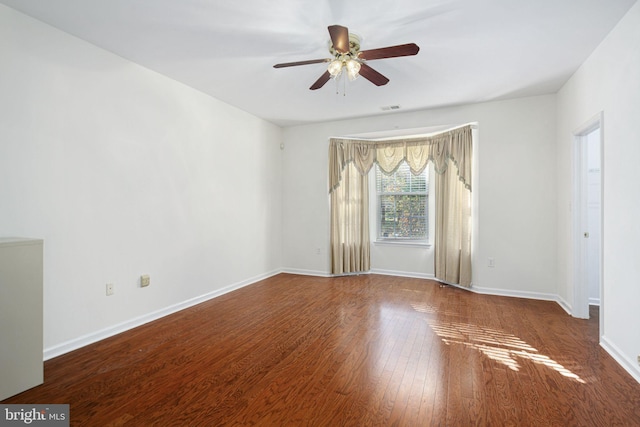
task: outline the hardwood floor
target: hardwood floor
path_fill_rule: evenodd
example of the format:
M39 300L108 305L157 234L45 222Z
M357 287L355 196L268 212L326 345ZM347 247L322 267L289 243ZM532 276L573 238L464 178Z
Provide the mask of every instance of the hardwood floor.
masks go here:
M336 278L321 278L282 274L46 362L44 384L1 403L69 403L72 426L216 426L223 425L304 426L366 426L373 425L432 426L640 426L640 385L599 346L597 311L590 321L571 318L556 303L475 294L427 280L371 275Z

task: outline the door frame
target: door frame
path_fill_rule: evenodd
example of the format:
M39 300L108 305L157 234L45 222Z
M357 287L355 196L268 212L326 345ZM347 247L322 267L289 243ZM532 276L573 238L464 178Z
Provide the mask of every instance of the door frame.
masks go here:
M586 279L586 245L584 241L584 233L586 229L586 222L587 216L585 199L586 195L586 177L584 164L586 160L586 151L585 136L599 128L600 146L601 199L600 208L600 272L599 276L600 296L599 322L600 326L600 337L602 337L604 329L603 324L605 303L603 283L604 271L603 252L604 232L603 224L604 216L604 184L605 180L604 159L604 119L603 112L600 112L574 131L573 160L572 220L573 224L573 292L572 315L578 318L589 318L589 294Z

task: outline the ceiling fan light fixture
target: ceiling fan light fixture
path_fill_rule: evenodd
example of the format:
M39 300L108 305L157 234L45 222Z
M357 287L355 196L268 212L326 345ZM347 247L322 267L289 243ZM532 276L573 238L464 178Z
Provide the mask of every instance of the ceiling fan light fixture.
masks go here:
M340 59L334 59L334 60L330 62L327 68L328 71L332 77L336 77L340 75L344 64L342 60Z
M346 63L347 73L349 80L353 81L354 80L359 76L359 73L361 66L360 62L357 61L352 59L349 59Z

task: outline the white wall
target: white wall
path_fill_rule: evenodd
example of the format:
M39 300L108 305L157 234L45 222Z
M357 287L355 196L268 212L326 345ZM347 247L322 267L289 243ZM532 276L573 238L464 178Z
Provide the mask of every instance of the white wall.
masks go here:
M506 294L552 298L556 293L556 275L555 116L555 95L536 97L374 117L293 127L284 129L285 144L283 172L283 219L284 225L283 258L285 270L329 275L329 203L327 179L328 163L328 138L370 132L409 129L479 122L478 137L474 155L478 158L478 179L474 186L478 199L474 259L474 285L477 289ZM417 275L433 275L432 249L375 247L371 268ZM395 267L383 263L392 258L402 260L402 264L394 263ZM495 258L495 268L487 267L487 257Z
M558 93L558 216L559 293L569 301L573 301L571 220L572 156L573 132L601 111L604 118L603 188L603 288L602 302L604 315L603 346L640 381L640 372L635 358L640 352L640 328L636 327L640 309L639 262L640 222L637 217L640 210L640 193L637 186L640 181L640 129L637 122L640 117L640 21L640 3L636 3L589 58Z
M273 125L0 5L0 208L0 235L44 238L44 301L45 349L79 345L123 322L131 322L204 295L211 295L278 271L281 266L281 129ZM151 287L139 288L139 275L150 274ZM116 295L105 297L105 284L114 283Z

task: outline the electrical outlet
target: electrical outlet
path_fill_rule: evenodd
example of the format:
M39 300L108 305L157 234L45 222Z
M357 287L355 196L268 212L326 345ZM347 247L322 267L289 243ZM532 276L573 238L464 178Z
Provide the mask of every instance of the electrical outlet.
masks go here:
M146 287L150 285L150 276L148 275L142 275L140 278L140 286L142 287Z
M488 267L494 268L495 266L495 259L493 258L488 258Z
M109 296L113 295L114 293L114 285L110 283L106 284L106 295Z
M638 364L640 364L640 353L637 357Z

